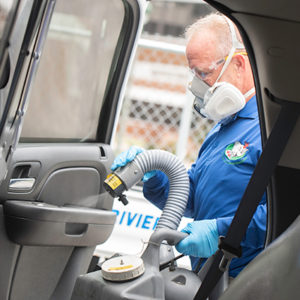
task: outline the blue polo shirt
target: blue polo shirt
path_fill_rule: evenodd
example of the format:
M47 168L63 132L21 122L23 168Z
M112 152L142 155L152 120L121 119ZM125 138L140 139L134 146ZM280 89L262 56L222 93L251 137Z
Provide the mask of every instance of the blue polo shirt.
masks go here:
M226 235L228 229L262 150L261 147L261 139L256 100L255 96L250 99L242 110L233 116L227 118L218 123L208 134L199 152L197 159L188 172L190 180L190 193L185 215L195 220L212 219L216 219L218 231L219 235ZM266 197L264 195L249 226L245 237L242 243L243 254L241 258L236 258L232 260L229 270L229 275L234 277L263 249L266 229ZM157 206L162 209L168 196L169 187L167 175L157 170L157 175L144 183L143 193L145 197ZM191 257L191 262L194 270L198 262L199 258Z

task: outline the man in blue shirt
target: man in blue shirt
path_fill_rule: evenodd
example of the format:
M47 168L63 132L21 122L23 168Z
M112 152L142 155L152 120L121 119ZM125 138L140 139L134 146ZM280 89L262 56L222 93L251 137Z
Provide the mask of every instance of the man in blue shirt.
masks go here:
M197 159L188 172L190 180L190 191L185 216L195 219L182 230L190 235L180 242L176 247L178 251L190 256L193 269L197 266L200 257L206 258L214 254L218 247L218 237L226 234L261 152L261 140L253 78L250 63L236 28L230 20L218 14L213 14L199 20L187 29L187 42L186 54L190 68L194 74L190 89L195 96L194 108L201 115L218 122L207 136L199 152ZM229 269L229 275L234 277L263 249L266 229L266 200L264 196L249 226L245 237L242 243L243 257L233 259ZM145 175L143 192L146 198L163 210L168 195L169 187L167 176L160 171L151 171ZM133 147L117 157L112 167L114 169L127 163L143 150L137 147Z
M216 220L217 230L217 236L221 235L225 236L248 182L261 151L260 135L255 95L250 99L245 107L230 120L225 123L220 122L210 131L201 148L197 159L188 172L190 180L190 194L185 216L198 220ZM242 245L243 254L242 258L232 260L230 267L230 276L235 277L247 263L251 260L263 249L266 223L266 202L264 197L251 222ZM156 175L144 183L144 196L162 209L168 194L168 178L161 172L156 170ZM203 249L189 250L184 247L197 247L201 238L197 232L195 232L195 240L182 248L177 245L177 250L186 254L190 254L193 270L197 265L198 259L197 251L208 251ZM209 257L217 250L217 238L212 241L211 252L200 256ZM241 148L239 155L232 157L232 153L235 147ZM200 233L205 229L199 226ZM190 227L194 230L198 230L194 227ZM185 231L191 234L189 230Z

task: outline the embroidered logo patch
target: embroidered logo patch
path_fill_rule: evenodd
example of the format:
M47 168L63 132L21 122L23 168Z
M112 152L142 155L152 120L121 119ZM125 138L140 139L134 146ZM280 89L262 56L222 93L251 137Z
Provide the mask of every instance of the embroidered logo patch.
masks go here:
M245 142L245 144L244 145L237 141L234 143L232 143L227 146L224 153L224 159L226 163L231 164L238 164L243 162L246 158L248 150L249 143Z

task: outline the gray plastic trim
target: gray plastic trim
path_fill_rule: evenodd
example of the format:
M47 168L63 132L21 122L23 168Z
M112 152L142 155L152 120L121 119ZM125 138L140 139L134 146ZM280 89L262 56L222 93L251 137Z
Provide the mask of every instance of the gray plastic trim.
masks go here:
M95 143L93 144L86 143L54 144L46 143L40 144L36 143L24 144L19 144L13 155L7 176L0 186L0 202L11 199L14 200L27 200L34 201L37 199L50 175L57 170L65 168L73 168L82 167L86 168L91 167L99 172L101 183L107 176L114 158L113 151L109 145ZM23 192L17 192L9 191L9 182L12 178L14 167L23 165L30 165L31 168L29 176L37 179L32 190ZM99 194L106 193L101 184L97 193Z
M84 207L66 206L62 206L62 207L45 203L37 202L23 201L7 201L4 205L4 212L6 216L18 217L23 218L30 219L38 221L42 221L72 223L80 223L87 224L91 223L101 225L113 225L115 220L115 213L108 211L101 210L97 209Z
M43 203L23 201L7 201L4 205L4 210L6 230L9 238L17 244L26 245L32 245L45 246L49 245L64 246L95 246L102 243L107 240L111 233L113 228L116 216L114 212L89 208L77 207L60 207Z

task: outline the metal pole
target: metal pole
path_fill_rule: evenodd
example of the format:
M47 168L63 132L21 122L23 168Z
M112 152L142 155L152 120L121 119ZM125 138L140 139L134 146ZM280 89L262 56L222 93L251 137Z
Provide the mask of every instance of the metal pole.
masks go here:
M176 147L176 155L182 160L183 160L186 154L188 141L189 133L191 125L192 117L192 108L194 96L188 91L186 91L186 95L185 100L186 102L184 106L183 105L183 110L181 116L179 131L179 135Z

